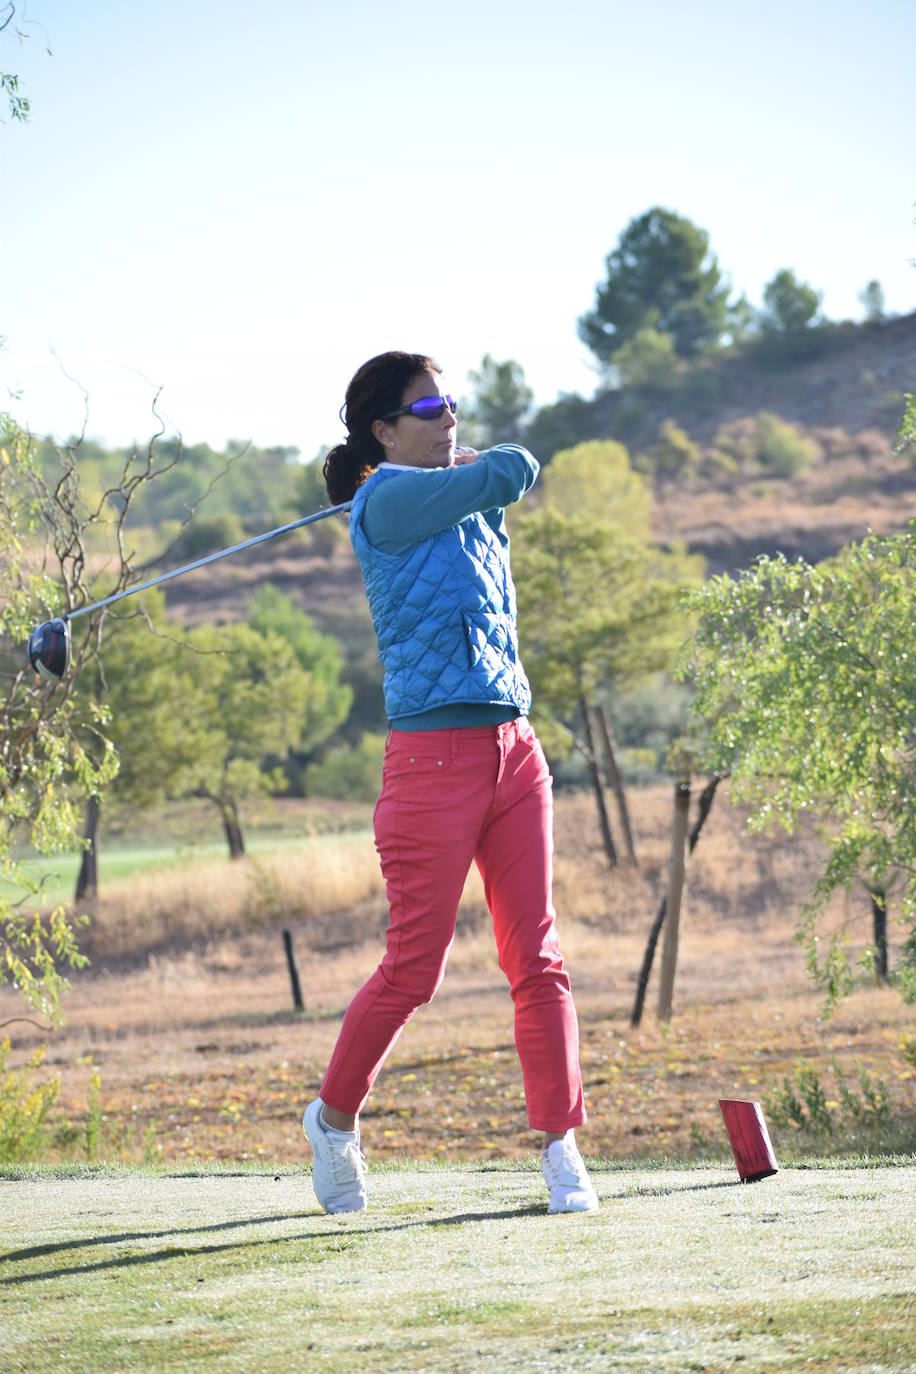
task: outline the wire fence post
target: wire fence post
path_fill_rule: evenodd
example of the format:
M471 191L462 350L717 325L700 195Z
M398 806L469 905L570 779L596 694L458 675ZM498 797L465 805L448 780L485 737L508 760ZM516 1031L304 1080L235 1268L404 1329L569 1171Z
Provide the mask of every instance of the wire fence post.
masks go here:
M290 976L294 1006L296 1010L301 1012L305 1010L298 970L295 957L291 932L285 928L282 933L287 962Z

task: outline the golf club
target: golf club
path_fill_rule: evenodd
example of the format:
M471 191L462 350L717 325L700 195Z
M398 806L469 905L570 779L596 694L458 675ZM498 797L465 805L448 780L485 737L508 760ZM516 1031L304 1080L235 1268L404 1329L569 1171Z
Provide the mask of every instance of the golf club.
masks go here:
M330 516L347 512L351 509L352 502L345 502L302 518L191 562L139 584L121 590L105 598L64 614L38 626L29 637L28 654L29 662L41 681L53 683L60 683L68 670L71 660L71 620L112 604L122 599L184 574L212 562Z

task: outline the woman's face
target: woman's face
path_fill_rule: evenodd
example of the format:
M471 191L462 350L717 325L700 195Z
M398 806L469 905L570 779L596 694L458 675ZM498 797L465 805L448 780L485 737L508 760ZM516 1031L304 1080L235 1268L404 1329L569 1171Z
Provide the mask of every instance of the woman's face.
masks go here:
M423 419L413 415L402 415L390 421L376 420L372 426L373 432L385 450L386 459L394 463L424 468L449 467L454 459L457 428L457 419L446 406L440 416L432 419ZM401 400L401 406L405 407L423 398L445 396L446 388L443 379L435 374L424 373L415 377L407 386Z

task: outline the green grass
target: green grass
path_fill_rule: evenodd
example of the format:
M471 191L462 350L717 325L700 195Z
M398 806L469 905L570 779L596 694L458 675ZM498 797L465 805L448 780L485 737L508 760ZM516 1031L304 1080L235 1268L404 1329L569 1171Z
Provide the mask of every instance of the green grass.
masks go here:
M35 1371L223 1371L582 1370L689 1371L913 1370L915 1354L916 1163L910 1160L865 1167L792 1168L756 1185L741 1186L732 1169L600 1166L593 1173L603 1208L595 1217L546 1217L541 1176L529 1161L496 1166L391 1166L371 1169L371 1209L355 1218L321 1214L303 1171L221 1168L177 1172L97 1167L5 1170L0 1179L0 1368L7 1374Z

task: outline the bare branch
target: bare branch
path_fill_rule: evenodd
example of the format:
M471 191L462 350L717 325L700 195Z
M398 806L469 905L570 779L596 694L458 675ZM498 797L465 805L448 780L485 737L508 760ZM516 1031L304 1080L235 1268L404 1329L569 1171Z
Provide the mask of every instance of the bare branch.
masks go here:
M245 442L239 452L231 456L220 471L213 477L205 489L192 505L186 508L187 513L174 539L166 549L138 569L138 573L142 573L157 566L165 561L178 544L185 529L198 513L201 505L228 473L231 467L247 453L251 446L251 440Z

